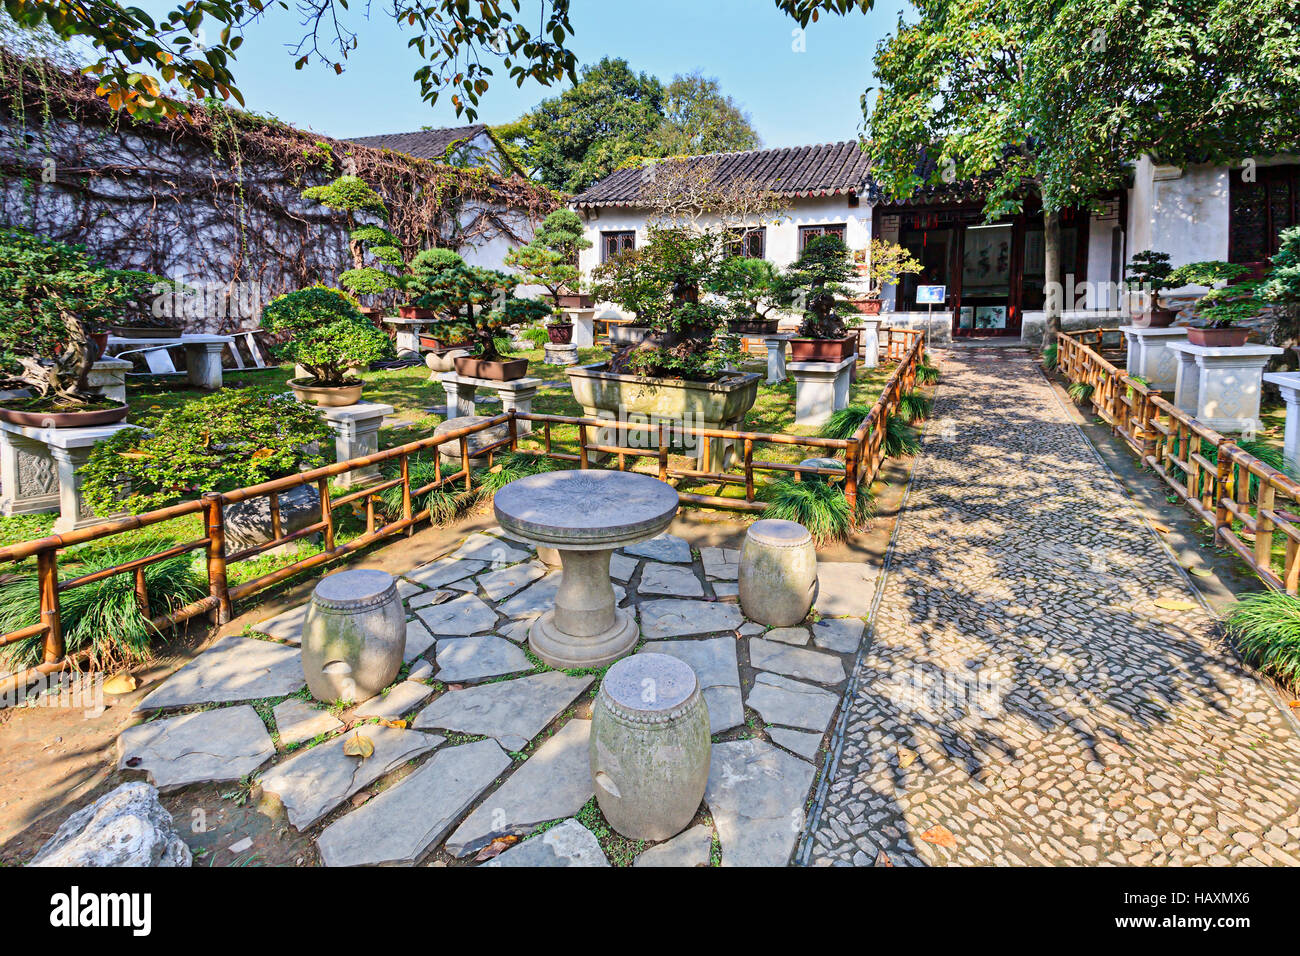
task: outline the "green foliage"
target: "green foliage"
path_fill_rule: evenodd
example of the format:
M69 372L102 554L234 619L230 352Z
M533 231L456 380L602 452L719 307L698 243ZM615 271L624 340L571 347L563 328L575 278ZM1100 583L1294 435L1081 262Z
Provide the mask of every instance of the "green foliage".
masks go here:
M858 492L856 514L852 513L841 485L809 480L797 481L792 477L781 476L766 483L759 491L758 498L768 505L760 517L767 519L777 519L797 522L807 529L818 545L846 538L854 528L861 525L871 517L872 505L868 494L862 488Z
M1169 287L1192 285L1212 287L1221 282L1229 283L1246 275L1251 271L1248 267L1238 264L1215 260L1190 263L1176 268L1168 275Z
M558 470L563 467L562 463L546 457L522 452L506 452L496 457L492 468L478 471L475 477L485 494L492 495L509 483L533 475Z
M742 257L729 257L720 264L714 277L710 280L709 291L721 296L726 302L729 317L739 320L750 320L756 317L764 317L776 307L773 297L778 279L778 268L768 260Z
M1272 268L1259 292L1260 297L1266 301L1294 308L1300 307L1300 225L1281 232L1279 251L1271 258Z
M577 294L581 286L581 274L577 266L579 252L591 248L592 244L585 236L581 217L571 209L561 208L549 214L527 245L510 249L504 260L505 264L520 271L522 283L542 285L550 293L558 311L558 297L563 294Z
M1212 289L1197 301L1194 308L1197 317L1209 322L1214 328L1224 328L1256 317L1266 308L1266 304L1257 294L1264 283L1259 280L1252 280L1225 287Z
M820 429L819 436L840 440L847 440L853 437L871 412L871 407L859 404L851 404L842 409L835 412Z
M852 291L844 284L855 274L849 252L843 241L836 236L824 235L810 240L799 258L780 276L776 289L777 303L801 313L804 317L798 335L816 339L841 338L848 333L844 321L836 312L837 297L844 298Z
M649 376L708 381L718 378L727 366L739 359L739 339L725 330L726 307L715 301L701 301L701 290L719 287L719 270L724 260L724 236L718 232L693 232L685 228L650 227L646 245L611 258L593 271L593 292L599 300L613 302L636 315L637 323L650 329L648 340L613 357L611 369Z
M933 385L937 383L940 377L940 371L938 367L929 363L927 357L923 357L916 369L915 376L916 383L922 385ZM1052 350L1057 347L1051 346Z
M904 415L897 413L886 418L883 447L886 457L904 457L917 454L920 450L920 441L918 432L910 426ZM851 404L833 414L818 433L823 437L849 441L854 437L872 410L869 405Z
M81 246L73 246L20 229L0 229L0 383L13 382L32 388L38 396L51 399L56 406L75 406L89 399L86 389L86 377L97 356L87 337L119 319L130 305L138 300L158 278L146 273L108 269L88 257Z
M396 288L397 276L376 267L363 267L342 271L339 276L339 285L355 295L378 295Z
M556 97L544 100L518 121L495 129L498 135L537 179L553 188L575 193L639 158L754 149L760 141L745 117L721 91L715 81L696 76L676 77L667 89L652 75L634 72L625 60L607 57L583 68L576 84Z
M387 336L361 315L353 299L340 291L321 286L313 286L277 297L263 309L262 326L273 335L287 338L273 349L275 356L307 367L317 384L328 386L340 385L349 380L351 368L390 356L393 348Z
M534 324L525 329L520 336L531 344L537 349L544 349L546 345L550 342L550 337L546 327L539 324Z
M312 409L269 387L222 390L165 412L149 429L125 429L96 444L81 472L86 500L97 513L107 514L123 510L139 513L197 497L207 491L231 491L324 464L322 457L305 452L306 445L328 441L332 434L320 416Z
M879 299L885 285L896 284L900 276L907 274L917 274L923 271L923 266L902 246L881 238L873 238L866 252L867 276L870 288L867 294L868 299Z
M1143 292L1154 297L1164 290L1182 284L1172 278L1174 273L1170 263L1170 256L1166 253L1145 250L1134 254L1131 258L1126 271L1130 286L1136 286Z
M932 399L916 390L902 394L899 398L898 406L895 414L904 421L910 424L926 420L930 417L932 410Z
M1041 360L1044 370L1051 371L1057 368L1059 360L1059 345L1052 343L1043 349L1041 356Z
M423 500L413 497L412 506L413 514L424 508L429 508L431 524L444 526L458 520L482 500L483 490L476 485L467 491L461 487L445 485L425 493ZM426 456L414 455L409 459L408 470L410 485L413 491L439 480L434 455ZM400 485L383 490L380 496L382 510L393 521L402 515L403 490ZM385 477L389 479L400 477L400 464L390 461L383 468ZM447 467L445 463L441 473L448 475L458 470L457 466Z
M90 649L96 667L110 669L144 660L149 642L158 632L139 610L133 573L116 575L66 591L60 597L61 622L68 655ZM195 570L192 555L182 555L147 566L143 572L150 610L153 615L166 613L203 597L208 590L205 578ZM0 577L0 633L16 630L39 622L38 580L33 572ZM155 554L163 548L156 542L70 553L65 576L74 577L95 572ZM32 666L43 660L41 638L31 638L9 646L0 657L8 670Z
M921 448L919 433L901 418L895 415L887 418L885 425L886 432L883 447L886 456L895 458L912 456L918 454Z
M1266 591L1247 595L1229 608L1225 615L1225 627L1248 662L1292 692L1300 692L1300 599L1276 591Z
M1067 391L1072 400L1081 405L1089 401L1094 393L1095 386L1090 383L1080 382L1073 382L1068 386Z
M388 211L382 198L372 187L359 177L352 175L343 175L326 185L310 187L302 191L303 198L319 202L328 208L349 213L365 212L387 219Z

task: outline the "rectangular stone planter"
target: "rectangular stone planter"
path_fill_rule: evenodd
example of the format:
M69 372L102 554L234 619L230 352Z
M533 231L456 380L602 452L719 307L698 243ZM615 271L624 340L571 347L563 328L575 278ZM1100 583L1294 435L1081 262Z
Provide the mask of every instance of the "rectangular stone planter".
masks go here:
M716 382L700 382L612 373L602 364L568 369L573 395L583 408L584 416L626 421L682 423L690 428L737 429L756 400L761 377L758 373L731 373ZM701 470L717 473L722 471L735 456L734 442L721 440L698 442L691 436L686 436L687 449L695 451ZM600 429L601 434L594 440L601 444L626 444L628 434L615 429ZM640 441L653 442L653 437L640 432Z

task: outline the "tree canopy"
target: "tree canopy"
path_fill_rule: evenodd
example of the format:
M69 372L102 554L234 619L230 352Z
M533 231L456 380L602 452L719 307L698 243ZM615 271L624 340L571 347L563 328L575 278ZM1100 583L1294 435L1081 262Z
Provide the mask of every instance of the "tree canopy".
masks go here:
M582 68L578 82L558 96L546 99L525 116L495 130L521 164L546 185L575 193L626 164L639 159L749 149L760 144L747 116L721 90L717 81L697 74L675 77L666 87L654 75L634 72L625 59L605 57L597 63Z

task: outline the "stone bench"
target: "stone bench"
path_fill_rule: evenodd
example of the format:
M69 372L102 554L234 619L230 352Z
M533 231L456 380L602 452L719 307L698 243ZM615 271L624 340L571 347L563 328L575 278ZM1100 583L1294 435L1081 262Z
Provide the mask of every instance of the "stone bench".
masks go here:
M452 371L441 373L438 377L446 393L447 401L445 417L449 419L476 416L474 397L479 389L493 390L499 395L505 412L513 410L522 414L530 414L532 402L543 380L535 378L523 378L507 381L472 378ZM531 430L531 423L525 420L519 422L518 434L528 434Z

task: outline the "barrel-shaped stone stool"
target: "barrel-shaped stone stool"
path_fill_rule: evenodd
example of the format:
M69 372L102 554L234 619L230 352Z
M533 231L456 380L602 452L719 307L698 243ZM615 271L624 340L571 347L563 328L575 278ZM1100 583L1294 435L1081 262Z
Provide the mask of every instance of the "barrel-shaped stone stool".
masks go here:
M394 680L403 662L405 647L405 614L392 576L384 571L362 569L337 572L322 579L315 588L304 622L301 654L305 678L312 696L322 702L339 700L364 701L378 694Z
M593 707L589 748L590 766L598 804L612 828L631 839L664 840L682 831L695 816L705 791L709 772L711 745L709 715L696 675L689 665L667 654L641 653L617 661L607 672Z
M749 527L740 554L738 570L739 600L746 617L755 622L776 627L794 626L804 620L810 609L815 595L817 579L817 563L815 547L809 532L799 523L784 520L767 519L757 521Z

